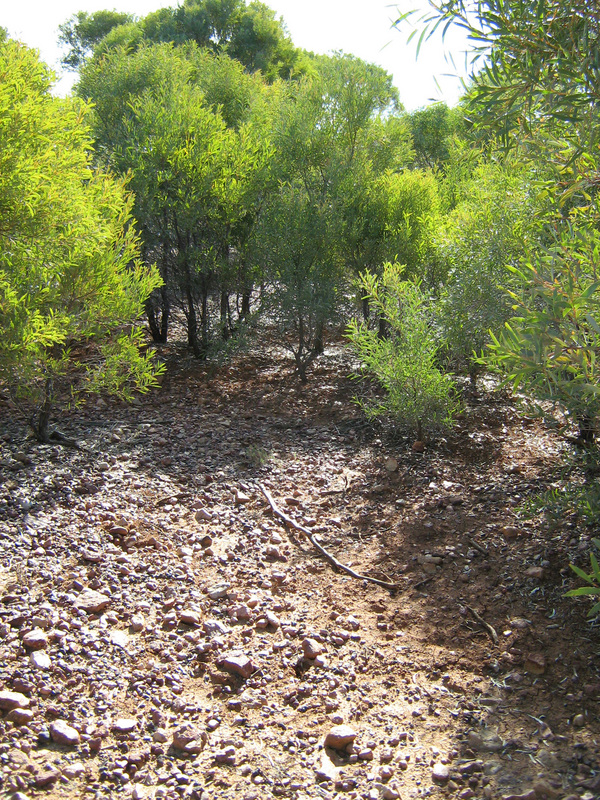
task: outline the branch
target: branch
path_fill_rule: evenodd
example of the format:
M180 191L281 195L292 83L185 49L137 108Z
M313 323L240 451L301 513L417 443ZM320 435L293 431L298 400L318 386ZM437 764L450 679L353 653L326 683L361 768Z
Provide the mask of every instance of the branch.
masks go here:
M470 606L466 606L467 610L470 612L477 622L478 622L484 627L486 631L490 636L496 645L498 644L498 636L494 628L489 624Z
M399 584L390 583L357 573L349 567L341 563L316 541L311 531L298 523L279 509L269 492L261 483L259 487L267 500L274 514L280 518L284 523L299 531L305 535L313 545L327 560L334 568L342 571L357 579L366 581L383 587L391 591L399 589Z

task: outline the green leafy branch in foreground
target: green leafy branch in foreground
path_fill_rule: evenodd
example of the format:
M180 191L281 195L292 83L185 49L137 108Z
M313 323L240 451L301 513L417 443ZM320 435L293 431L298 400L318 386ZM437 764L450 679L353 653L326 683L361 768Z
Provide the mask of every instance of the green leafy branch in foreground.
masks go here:
M588 574L582 569L573 564L570 564L572 570L583 580L590 585L577 588L566 593L565 596L569 597L588 596L600 596L600 565L593 551L590 556L592 572ZM592 607L588 613L589 618L594 616L600 612L600 600ZM600 549L600 539L594 538L592 541L596 547Z

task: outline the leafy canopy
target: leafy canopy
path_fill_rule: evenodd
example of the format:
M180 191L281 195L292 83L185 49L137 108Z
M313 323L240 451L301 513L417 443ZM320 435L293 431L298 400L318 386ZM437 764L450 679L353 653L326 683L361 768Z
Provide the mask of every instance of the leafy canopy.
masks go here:
M156 370L150 359L139 354L139 334L128 326L139 316L146 298L161 281L154 270L144 268L138 260L138 242L130 222L131 201L123 182L90 168L91 139L84 120L88 110L81 102L51 97L51 75L33 51L9 39L0 44L0 378L16 401L44 412L34 427L40 438L45 438L49 409L63 388L72 395L104 389L128 397L135 386L144 389L152 384Z

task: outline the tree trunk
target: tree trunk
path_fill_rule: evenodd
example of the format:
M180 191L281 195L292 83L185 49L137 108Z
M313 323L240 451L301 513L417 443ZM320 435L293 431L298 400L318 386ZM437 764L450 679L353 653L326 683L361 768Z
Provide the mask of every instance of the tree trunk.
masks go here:
M370 314L370 310L369 299L368 297L363 297L361 301L362 312L364 322L368 322Z
M384 340L388 339L389 334L388 327L388 322L384 317L380 317L379 320L378 337L380 340Z
M324 350L324 324L322 320L317 323L314 341L313 349L315 356L323 354Z
M250 313L251 305L251 289L244 289L242 296L241 315L241 319L245 320L249 317Z
M53 379L47 377L44 388L44 400L41 408L37 414L37 420L35 416L30 420L30 426L37 440L42 443L48 443L50 439L49 428L49 423L52 407Z
M197 317L191 292L188 288L187 295L187 327L188 343L191 348L194 355L198 359L202 357L202 350L199 343L197 333Z
M595 419L585 414L577 416L577 420L579 429L579 440L587 447L592 446L595 441L596 430Z
M230 338L231 334L229 323L230 314L229 303L229 295L225 290L221 291L220 306L220 317L222 336L223 340L226 341Z
M161 290L161 316L160 337L159 342L163 344L167 342L170 313L170 303L167 289L164 286Z
M156 307L151 297L146 301L145 308L149 326L153 341L157 343L166 343L168 334L168 328L170 312L170 305L168 295L164 286L161 291L160 314L160 322Z
M209 341L209 324L208 301L208 292L206 286L203 285L201 299L201 346L205 355L208 351Z

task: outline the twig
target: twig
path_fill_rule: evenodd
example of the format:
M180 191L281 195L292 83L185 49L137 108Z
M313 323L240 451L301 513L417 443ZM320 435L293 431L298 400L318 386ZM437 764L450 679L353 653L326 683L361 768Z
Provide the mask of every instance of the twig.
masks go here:
M427 584L432 581L434 576L430 576L413 585L412 589L417 589Z
M168 504L178 501L191 496L190 492L182 492L174 494L162 498L156 502L156 507L161 507Z
M470 606L466 606L467 610L470 612L477 622L479 622L485 629L493 640L495 644L498 644L498 636L494 628L488 623Z
M481 553L486 556L490 555L489 554L488 550L479 544L473 539L471 538L466 539L468 540L472 547L473 547Z
M259 487L267 500L274 514L280 518L284 523L303 533L313 545L327 560L334 568L342 571L357 579L373 583L393 591L399 589L399 584L395 584L378 580L374 578L360 574L340 562L319 544L310 530L298 523L279 509L269 492L261 483Z

